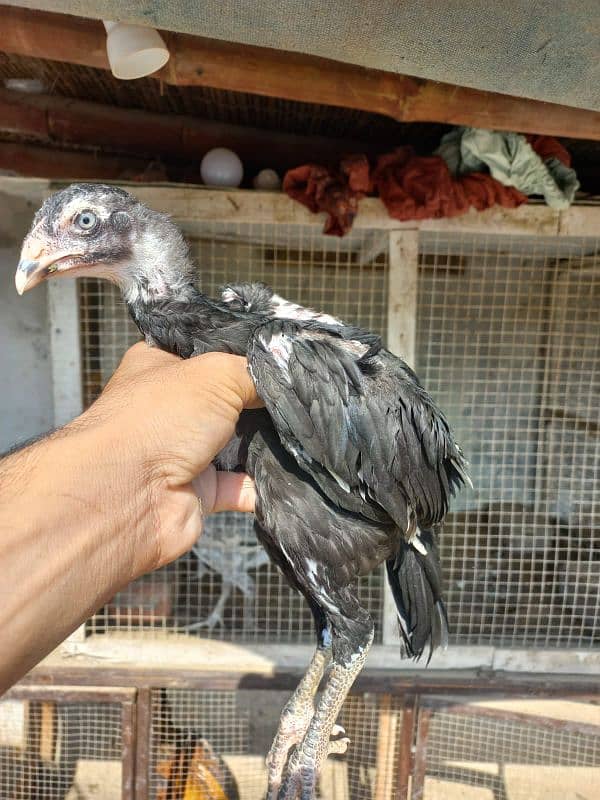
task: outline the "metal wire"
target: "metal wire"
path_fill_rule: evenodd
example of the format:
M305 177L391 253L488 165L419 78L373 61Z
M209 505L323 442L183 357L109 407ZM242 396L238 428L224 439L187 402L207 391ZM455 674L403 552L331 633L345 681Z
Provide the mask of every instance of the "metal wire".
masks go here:
M417 371L427 389L445 411L471 463L475 492L463 492L448 518L441 540L452 639L455 644L583 648L597 646L599 633L600 523L597 493L600 460L599 389L600 258L598 240L492 235L421 233L417 311ZM300 642L312 638L312 621L301 600L289 591L272 566L256 562L241 575L231 560L225 572L224 542L236 542L252 564L254 540L246 517L230 514L209 520L204 546L163 571L147 577L139 595L122 596L92 620L90 630L156 628L253 641ZM210 294L226 281L263 280L283 295L374 330L385 332L388 271L387 233L360 230L341 240L321 236L314 228L267 224L196 223L187 227L203 288ZM116 289L87 279L81 287L84 396L90 403L113 371L124 348L138 337ZM360 584L361 596L377 621L381 621L382 575L376 573Z
M303 642L314 638L312 618L303 599L293 592L256 544L250 517L242 514L227 513L208 518L204 534L194 551L163 570L147 576L118 595L87 624L90 633L114 629L132 631L151 626L155 632L176 630L196 635L250 641ZM314 227L212 223L196 223L185 230L197 263L201 287L208 295L216 295L222 284L238 281L264 281L285 297L362 325L371 331L386 332L388 263L387 234L376 231L357 231L342 240L321 235ZM84 404L92 402L115 369L125 349L140 338L117 289L106 283L86 278L80 282L80 308ZM377 573L359 581L359 597L376 620L379 635L382 610L382 575Z
M112 800L121 797L122 764L121 705L109 703L62 703L14 700L0 700L0 797L12 800L64 800L68 798L93 796L99 800Z
M429 391L446 412L469 459L475 491L462 493L442 533L442 559L447 579L448 610L455 643L512 646L590 647L598 644L600 553L598 478L600 462L599 389L600 256L598 240L466 235L428 235L422 236L417 323L417 371Z
M288 696L284 693L267 691L212 692L179 690L155 690L152 701L152 722L149 785L152 800L166 800L177 779L188 785L212 785L212 797L245 800L263 800L266 788L265 758L277 725L279 712ZM324 800L367 800L373 797L378 773L389 773L389 794L380 796L393 797L398 745L401 726L401 710L396 701L389 700L386 710L392 721L391 736L386 732L386 742L378 735L382 697L356 694L348 698L339 720L352 740L346 755L328 759L320 780L320 797Z
M590 728L577 730L577 703L570 703L575 718L567 728L552 728L552 719L521 714L522 720L506 719L499 708L494 715L465 714L449 711L437 711L432 714L426 740L420 739L420 745L426 747L426 766L423 797L427 800L439 800L457 797L503 800L542 800L557 797L565 798L596 797L600 792L600 725L596 735L590 734ZM551 713L552 703L539 700L540 714Z

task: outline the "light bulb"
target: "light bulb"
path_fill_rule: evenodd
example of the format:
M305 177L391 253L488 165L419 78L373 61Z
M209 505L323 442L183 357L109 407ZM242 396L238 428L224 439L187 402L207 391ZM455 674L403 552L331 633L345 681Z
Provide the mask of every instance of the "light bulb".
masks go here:
M107 32L107 54L112 73L116 77L120 79L135 79L149 75L157 71L167 63L170 54L161 36L155 29L121 22L104 21L104 25Z

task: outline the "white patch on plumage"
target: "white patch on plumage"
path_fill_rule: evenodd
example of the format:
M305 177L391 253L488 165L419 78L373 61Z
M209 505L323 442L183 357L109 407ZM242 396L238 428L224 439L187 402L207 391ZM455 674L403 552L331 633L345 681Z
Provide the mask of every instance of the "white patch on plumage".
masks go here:
M305 561L306 565L307 573L308 578L314 585L316 581L317 569L317 563L314 559L308 558Z
M280 333L273 335L268 342L262 335L260 339L265 349L269 351L280 368L287 371L289 360L292 350L292 345L288 337Z
M425 546L419 537L420 529L417 527L412 535L408 540L408 543L412 545L414 548L416 550L424 556L428 556L428 552Z
M348 483L336 473L329 469L328 471L338 484L346 493L350 493L350 487Z
M253 303L245 300L242 295L235 291L230 287L226 287L221 294L221 301L227 304L241 303L245 312L247 312L252 310Z
M291 302L277 294L273 294L271 300L271 304L274 316L278 318L291 319L303 321L313 320L332 325L340 325L344 324L338 319L328 314L318 312L313 310Z

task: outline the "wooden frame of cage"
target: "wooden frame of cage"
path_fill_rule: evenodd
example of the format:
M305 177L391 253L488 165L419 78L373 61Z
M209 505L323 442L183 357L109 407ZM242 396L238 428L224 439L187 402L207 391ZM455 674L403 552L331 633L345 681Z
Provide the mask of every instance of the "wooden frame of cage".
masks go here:
M600 205L574 206L560 213L543 205L526 205L512 211L496 207L482 213L473 211L458 218L402 223L390 218L379 199L364 199L355 221L355 228L373 230L377 235L373 248L387 246L389 257L389 279L387 340L391 350L402 353L409 363L414 360L419 231L505 234L512 236L596 236L600 225ZM153 208L167 212L180 223L189 223L193 221L323 227L323 215L314 215L282 194L237 190L209 190L198 186L128 184L126 188ZM70 281L48 283L48 294L55 425L63 424L81 412L82 404L78 303L75 283ZM452 647L447 653L436 655L436 667L441 670L467 670L594 674L600 670L600 652L589 650L554 650L461 645ZM59 657L79 653L89 656L88 669L94 670L99 663L129 664L135 669L144 665L151 670L161 661L161 647L131 634L129 647L121 638L107 649L106 641L113 637L86 637L83 627L58 649ZM375 669L387 669L406 675L433 675L400 659L394 603L386 582L384 591L382 644L374 645L368 663ZM287 644L285 657L276 645L244 646L243 663L295 670L308 663L312 647ZM186 675L214 649L218 643L174 635L168 639L174 669ZM1 177L0 192L27 200L34 206L65 184L43 180ZM232 666L233 657L219 657L218 662L226 670ZM365 257L373 258L377 253L372 250Z
M597 698L597 681L590 679L560 678L543 686L534 677L479 679L442 679L422 685L412 679L390 683L389 675L367 669L358 679L352 693L374 693L379 697L375 779L372 800L422 800L427 763L427 740L431 715L437 710L533 725L550 730L576 732L600 737L600 726L505 710L467 704L466 697L475 693L479 700L502 695L568 699ZM152 741L152 692L165 687L208 690L259 689L267 691L290 688L297 679L297 674L283 671L271 676L212 673L201 670L185 675L164 670L159 673L102 667L93 670L68 667L59 671L40 669L6 694L3 698L25 701L27 706L26 748L36 748L40 753L53 747L55 704L72 702L117 703L121 704L122 772L122 800L146 800L150 795L149 783ZM399 735L396 727L399 712L403 715ZM57 679L61 680L63 685L46 685ZM438 697L442 692L453 697ZM392 708L393 699L401 702ZM396 752L395 739L400 743Z
M47 760L53 760L57 745L56 705L63 703L119 704L121 708L121 788L123 800L133 800L136 796L135 780L138 739L136 735L137 723L137 707L136 703L139 692L131 687L70 685L62 686L44 686L22 683L10 689L3 695L2 699L22 701L25 705L25 748L27 752L33 752Z

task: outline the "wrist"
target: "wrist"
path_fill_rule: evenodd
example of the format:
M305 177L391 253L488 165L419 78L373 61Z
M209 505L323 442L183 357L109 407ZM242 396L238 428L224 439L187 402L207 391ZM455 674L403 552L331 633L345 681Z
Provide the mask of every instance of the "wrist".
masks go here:
M159 527L156 509L156 492L145 468L145 454L143 444L111 419L96 419L86 411L68 427L64 450L72 451L75 444L80 455L80 463L85 472L82 476L75 473L76 492L83 495L83 501L94 503L94 511L90 523L95 533L110 547L118 543L118 556L115 560L113 580L121 587L154 568L159 556Z

